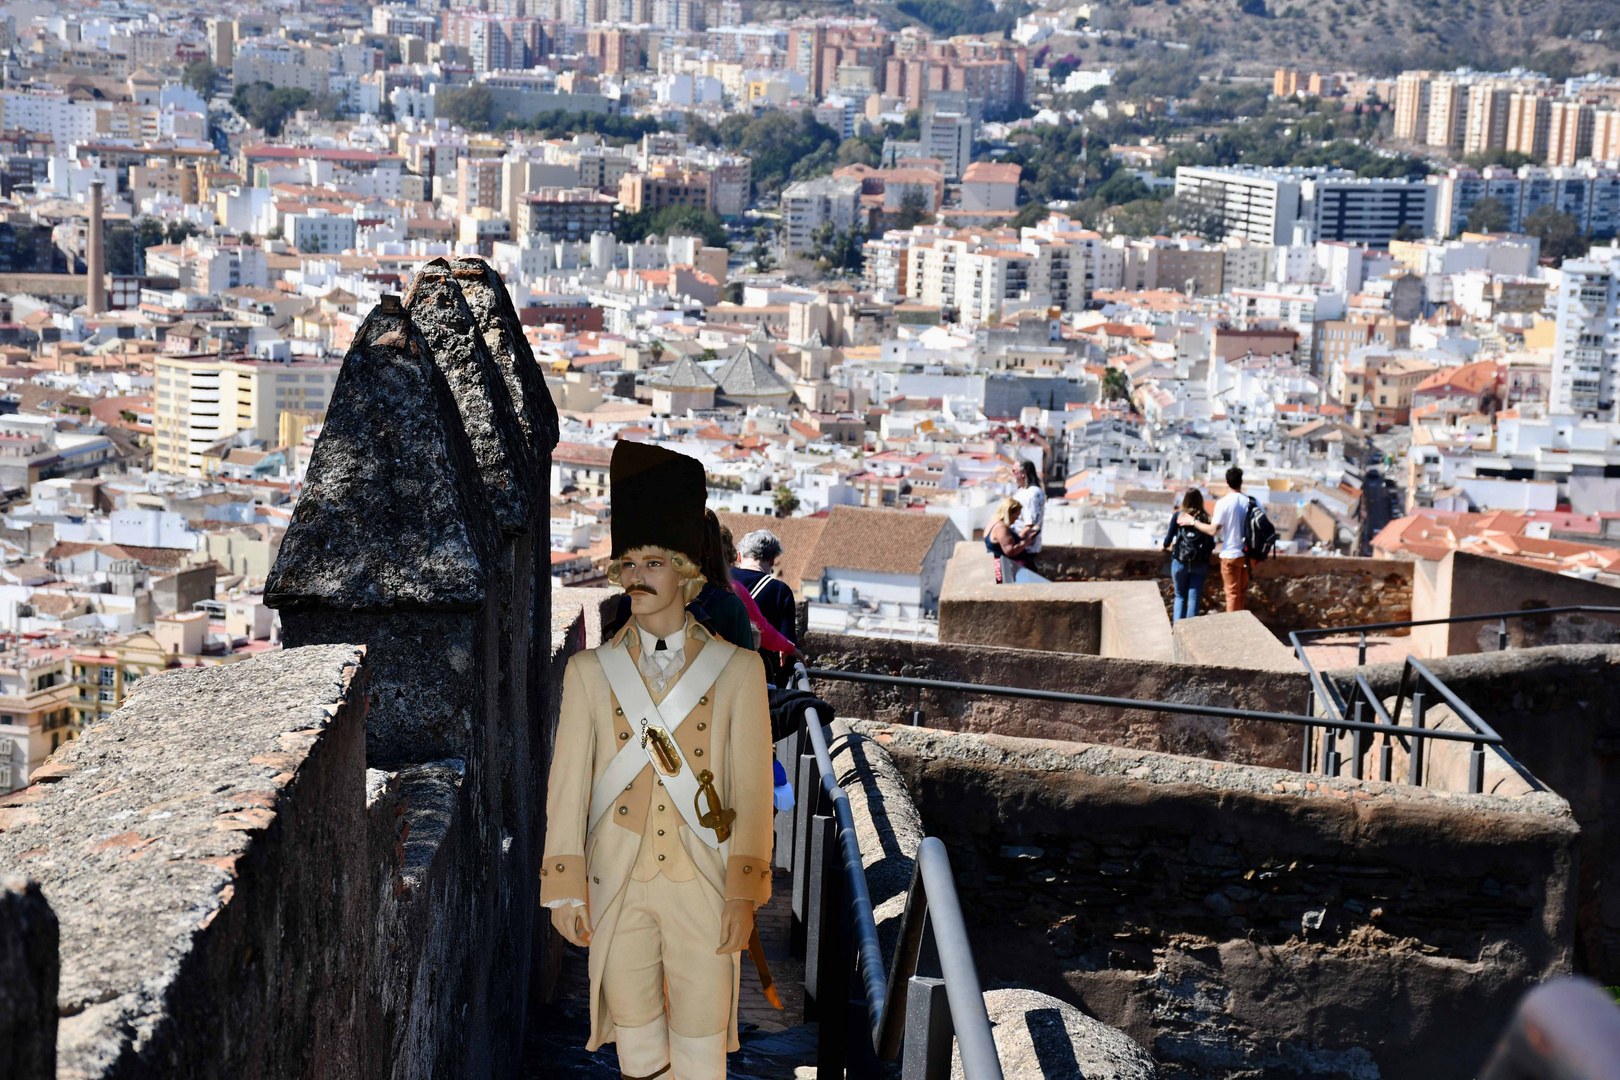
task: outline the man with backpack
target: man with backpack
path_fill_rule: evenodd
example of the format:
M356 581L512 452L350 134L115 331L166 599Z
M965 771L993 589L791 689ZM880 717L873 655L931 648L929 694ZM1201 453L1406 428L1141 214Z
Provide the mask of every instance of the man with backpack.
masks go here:
M1264 560L1272 554L1277 539L1275 529L1258 501L1242 492L1243 472L1237 465L1226 469L1225 478L1230 491L1216 503L1212 521L1204 525L1185 512L1178 516L1178 524L1195 528L1211 536L1218 536L1221 544L1219 556L1228 612L1245 610L1247 590L1251 579L1251 562Z

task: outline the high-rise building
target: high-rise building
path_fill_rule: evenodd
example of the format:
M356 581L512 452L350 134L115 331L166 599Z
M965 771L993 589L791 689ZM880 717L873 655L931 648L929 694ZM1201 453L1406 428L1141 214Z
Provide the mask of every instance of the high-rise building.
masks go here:
M1411 142L1424 142L1427 138L1431 88L1433 80L1433 72L1414 70L1402 72L1396 80L1396 104L1394 126L1395 138Z
M1573 165L1592 154L1595 107L1587 102L1568 100L1556 100L1551 105L1549 121L1549 134L1546 161L1547 165Z
M1469 87L1464 134L1464 153L1471 155L1506 147L1512 92L1508 86L1491 82L1481 82Z
M1478 169L1455 167L1444 175L1428 177L1428 182L1435 190L1434 235L1447 238L1463 231L1470 211L1481 199L1490 198L1501 204L1507 214L1506 230L1519 232L1533 212L1547 206L1573 217L1580 231L1595 235L1613 235L1620 227L1620 174L1612 169L1589 165L1556 167L1522 166L1517 172L1501 167Z
M920 141L926 156L937 158L944 162L946 179L958 180L971 161L977 125L971 115L925 107L920 123Z
M1469 85L1455 78L1443 77L1434 80L1430 87L1426 144L1432 147L1460 150L1464 142Z
M1593 248L1585 260L1565 260L1556 301L1557 320L1549 406L1552 413L1568 413L1609 422L1618 420L1615 403L1620 384L1620 290L1620 247Z
M1620 109L1612 108L1597 108L1593 115L1593 136L1591 155L1594 160L1608 162L1620 160Z
M215 443L241 432L252 432L254 437L274 444L278 436L281 412L289 409L325 412L341 362L273 362L244 357L162 355L155 364L153 468L158 471L199 477L204 475L204 452Z
M1512 93L1509 100L1508 127L1505 148L1545 161L1547 154L1552 99L1541 92L1523 90Z

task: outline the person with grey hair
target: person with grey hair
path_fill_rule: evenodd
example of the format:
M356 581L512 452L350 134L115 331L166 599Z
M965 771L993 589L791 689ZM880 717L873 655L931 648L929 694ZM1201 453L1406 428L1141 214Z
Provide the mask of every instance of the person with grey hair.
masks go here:
M732 578L745 589L755 601L765 619L790 642L797 644L797 621L796 602L793 590L775 575L775 564L782 554L782 543L770 530L761 529L747 533L737 542L738 564L732 571ZM762 651L768 676L773 684L780 686L781 664L777 653Z

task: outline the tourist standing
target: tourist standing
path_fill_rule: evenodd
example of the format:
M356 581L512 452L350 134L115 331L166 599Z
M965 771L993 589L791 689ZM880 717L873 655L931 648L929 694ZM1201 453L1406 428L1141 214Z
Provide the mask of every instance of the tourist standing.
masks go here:
M797 608L793 590L775 576L775 565L783 550L780 540L770 531L762 529L745 534L736 544L738 564L732 571L732 578L750 594L767 622L790 643L797 644ZM769 681L776 686L784 686L786 671L779 653L761 650Z
M1210 536L1218 536L1221 545L1219 555L1227 612L1245 610L1247 590L1250 582L1250 566L1245 550L1247 515L1253 500L1242 492L1243 472L1237 465L1226 469L1225 478L1230 491L1216 503L1212 521L1203 523L1184 511L1177 516L1178 524L1192 527Z
M1012 528L1025 540L1025 551L1029 556L1041 552L1046 494L1036 466L1026 459L1021 464L1021 486L1014 496L1021 506L1021 511Z
M1186 492L1177 512L1173 512L1162 547L1172 555L1171 573L1174 590L1172 622L1197 616L1202 589L1210 569L1210 559L1214 549L1214 538L1196 526L1210 523L1201 492L1195 488ZM1184 526L1179 523L1183 513L1195 519L1195 525Z
M985 547L996 559L996 581L1001 584L1045 583L1049 581L1028 568L1026 553L1031 540L1039 537L1039 526L1035 526L1032 533L1020 534L1012 525L1018 518L1022 508L1017 498L1006 498L998 507L984 536Z

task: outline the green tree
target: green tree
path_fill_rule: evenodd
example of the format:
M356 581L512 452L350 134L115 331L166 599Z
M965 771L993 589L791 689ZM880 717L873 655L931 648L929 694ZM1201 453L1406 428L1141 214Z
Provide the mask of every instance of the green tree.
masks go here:
M776 518L784 518L789 517L800 507L800 501L792 489L786 486L778 486L774 489L773 500Z
M832 128L815 120L812 113L806 110L797 114L775 111L751 118L743 115L728 115L719 126L718 135L722 146L748 156L752 161L752 176L758 194L763 198L773 196L791 180L809 177L828 170L836 163L838 148L842 140Z
M1101 389L1104 400L1108 401L1123 400L1130 400L1131 386L1129 376L1123 369L1111 367L1105 371L1101 384Z
M615 224L615 235L623 242L636 243L648 238L687 235L700 237L706 246L727 247L729 235L721 219L714 212L694 207L676 205L654 211L650 209L628 214L621 214Z
M212 96L218 81L218 72L214 65L205 58L185 65L182 76L184 84L192 88L206 100Z
M336 99L331 95L316 96L301 88L274 87L267 82L260 81L238 87L232 95L232 106L252 126L261 128L270 136L279 135L285 122L299 110L308 107L315 108L324 115L336 115Z
M1497 199L1487 196L1476 201L1469 209L1465 223L1466 231L1478 233L1491 233L1503 231L1508 227L1509 219L1507 208Z
M1589 247L1589 241L1581 235L1577 220L1571 215L1561 212L1550 206L1545 206L1535 211L1526 218L1523 225L1523 231L1540 239L1540 253L1542 257L1550 258L1560 265L1564 259L1584 257Z
M200 233L199 227L192 222L183 220L170 222L164 232L164 240L170 244L179 244L189 237Z
M907 185L902 195L900 210L897 220L897 226L901 229L908 229L933 220L934 215L928 208L928 199L920 185Z
M852 230L836 230L830 221L817 230L812 237L814 244L811 254L818 268L827 271L846 271L855 272L861 270L864 260L863 239Z
M1050 210L1045 204L1038 202L1030 202L1020 208L1009 222L1010 227L1017 231L1027 227L1032 227L1050 216Z
M435 98L435 115L469 131L484 131L490 127L493 95L489 88L481 84L453 89L445 89L441 87Z

